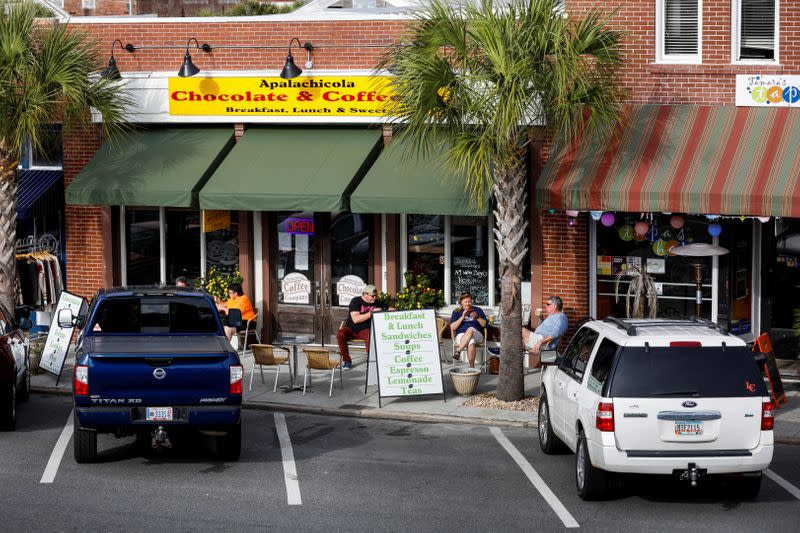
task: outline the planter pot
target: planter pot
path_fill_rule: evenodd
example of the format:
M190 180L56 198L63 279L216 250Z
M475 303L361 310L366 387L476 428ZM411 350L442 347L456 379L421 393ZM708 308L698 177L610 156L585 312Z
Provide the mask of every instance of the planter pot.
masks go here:
M450 376L457 394L464 396L474 394L477 387L481 372L477 369L471 368L458 368L450 370Z

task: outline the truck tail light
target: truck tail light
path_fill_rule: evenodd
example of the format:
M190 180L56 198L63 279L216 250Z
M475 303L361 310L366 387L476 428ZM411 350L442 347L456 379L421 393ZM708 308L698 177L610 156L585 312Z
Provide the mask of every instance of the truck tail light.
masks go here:
M601 431L608 432L614 432L614 421L613 402L599 402L596 414L596 428Z
M234 394L241 395L243 388L243 366L230 366L230 394Z
M82 365L78 365L74 367L74 391L75 395L80 395L84 396L88 395L89 391L88 382L89 384L88 371L88 366Z
M762 402L761 431L768 431L774 429L774 404L770 401L766 402Z

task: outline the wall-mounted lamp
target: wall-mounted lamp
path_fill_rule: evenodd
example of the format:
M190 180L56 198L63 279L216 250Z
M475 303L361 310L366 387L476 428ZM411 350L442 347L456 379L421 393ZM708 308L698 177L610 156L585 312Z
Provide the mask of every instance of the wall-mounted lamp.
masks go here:
M121 79L121 75L117 67L114 54L114 44L119 43L121 49L127 49L122 43L119 39L115 39L112 43L111 50L111 56L109 60L108 64L101 72L101 77L108 79L115 80ZM133 47L130 44L126 46Z
M183 63L178 73L178 77L190 77L200 72L200 70L197 66L193 64L189 50L190 41L194 41L197 49L200 49L207 53L211 51L211 46L205 43L201 46L195 37L193 37L188 39Z
M304 48L307 52L306 68L313 68L313 62L311 58L311 54L314 48L312 44L308 42L301 44L298 38L292 38L289 45L289 48L285 64L280 73L280 77L286 79L291 79L300 75L303 71L294 62L291 52L292 45L295 41L298 47Z

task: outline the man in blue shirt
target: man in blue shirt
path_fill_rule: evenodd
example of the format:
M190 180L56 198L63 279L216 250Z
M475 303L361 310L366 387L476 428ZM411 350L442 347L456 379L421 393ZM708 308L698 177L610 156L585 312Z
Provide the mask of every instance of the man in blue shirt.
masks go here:
M459 361L461 351L466 349L470 368L475 366L476 352L476 345L484 341L483 331L488 322L484 311L479 307L473 305L473 296L468 292L462 292L459 298L459 306L453 312L451 317L450 326L453 338L454 350L453 358Z
M568 326L568 320L566 316L562 311L563 307L563 303L561 298L557 296L551 296L546 303L547 317L533 332L527 328L523 327L522 332L523 343L527 351L533 354L538 355L542 349L554 349L557 347L561 337L566 333Z

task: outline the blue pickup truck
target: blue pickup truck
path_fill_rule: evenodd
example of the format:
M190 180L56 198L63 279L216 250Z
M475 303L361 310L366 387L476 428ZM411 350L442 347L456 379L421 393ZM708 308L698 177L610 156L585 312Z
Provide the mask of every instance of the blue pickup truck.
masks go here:
M243 369L240 360L225 336L222 323L212 298L205 292L188 289L159 287L108 289L99 291L85 317L75 317L68 308L58 312L58 326L82 328L76 343L73 387L74 409L74 456L78 463L93 462L97 457L97 433L112 433L119 437L134 435L151 443L154 448L171 446L170 434L184 430L195 430L216 438L218 455L225 460L238 460L241 448L241 412ZM231 320L236 320L239 311L232 310Z

